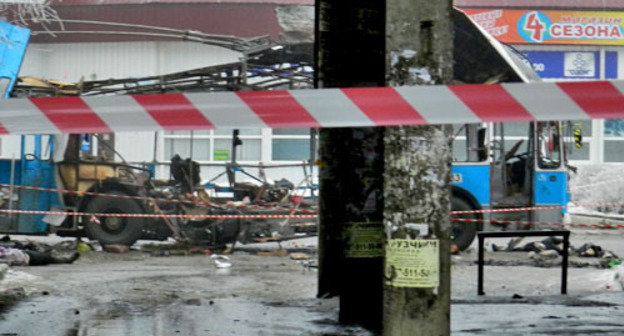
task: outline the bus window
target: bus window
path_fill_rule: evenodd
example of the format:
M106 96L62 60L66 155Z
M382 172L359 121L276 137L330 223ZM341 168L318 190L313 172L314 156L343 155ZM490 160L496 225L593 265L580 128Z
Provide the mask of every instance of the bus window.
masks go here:
M537 124L538 146L539 151L538 162L538 167L544 169L552 169L560 167L562 155L560 145L560 131L558 122L541 122Z
M0 77L0 99L2 99L2 97L8 97L8 92L7 91L11 82L12 81L8 78L4 77Z
M453 141L452 145L453 155L453 161L460 162L479 162L487 160L486 131L481 124L464 124L462 125L453 125Z

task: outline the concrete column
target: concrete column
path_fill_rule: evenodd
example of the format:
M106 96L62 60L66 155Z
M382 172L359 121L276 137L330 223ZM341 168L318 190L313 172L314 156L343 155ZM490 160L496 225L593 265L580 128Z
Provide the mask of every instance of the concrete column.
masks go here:
M386 241L384 272L384 288L383 335L450 335L450 224L449 220L450 204L450 168L452 159L449 129L437 126L419 126L415 127L394 127L386 129L384 141L384 218ZM388 86L440 84L449 83L452 78L453 46L451 12L452 1L402 0L386 0L386 77Z

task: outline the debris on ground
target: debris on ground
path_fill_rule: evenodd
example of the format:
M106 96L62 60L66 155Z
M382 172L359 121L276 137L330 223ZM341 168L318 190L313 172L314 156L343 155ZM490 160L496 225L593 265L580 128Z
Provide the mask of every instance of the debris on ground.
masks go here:
M260 251L256 252L256 255L259 256L284 256L288 255L288 251L283 249L279 249L281 250L269 251Z
M295 260L308 260L311 258L310 255L303 253L291 253L290 255L290 259Z
M214 262L217 268L229 268L233 265L232 264L229 257L224 255L212 254L211 258Z
M10 308L20 300L26 297L26 291L20 287L12 288L4 290L0 290L0 312L4 311Z
M87 252L93 250L93 249L90 245L83 242L81 242L77 244L76 249L77 250L80 252Z
M518 248L519 242L517 239L511 240L506 248L492 244L492 251L520 252L529 252L532 259L540 257L545 258L555 258L562 254L563 250L563 239L558 237L549 237L543 240L530 242ZM612 252L604 249L600 246L592 243L587 243L577 248L570 246L568 253L571 256L583 257L600 258L611 261L619 257Z
M130 247L126 245L116 244L109 244L111 245L106 245L104 248L105 251L111 253L127 253L130 251Z

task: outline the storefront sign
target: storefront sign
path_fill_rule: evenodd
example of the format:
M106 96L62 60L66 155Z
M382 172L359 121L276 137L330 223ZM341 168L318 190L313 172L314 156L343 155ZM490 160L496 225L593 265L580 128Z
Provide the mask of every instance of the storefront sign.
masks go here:
M560 78L575 79L600 79L600 65L598 52L574 52L552 51L524 51L523 53L531 64L535 72L542 78L549 78L556 79Z
M624 12L563 11L515 10L487 9L464 9L463 11L493 36L503 42L514 44L572 44L595 45L624 45Z

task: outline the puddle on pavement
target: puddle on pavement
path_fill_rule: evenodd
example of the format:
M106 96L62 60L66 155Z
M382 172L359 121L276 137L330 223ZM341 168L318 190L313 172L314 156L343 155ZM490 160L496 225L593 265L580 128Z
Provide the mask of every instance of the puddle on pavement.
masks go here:
M124 303L112 303L94 311L79 310L77 302L68 299L41 297L23 302L10 312L0 324L0 334L35 335L87 336L182 335L273 335L277 336L308 335L369 336L373 334L358 327L341 326L333 322L336 317L336 311L313 311L312 303L296 306L258 302L239 298L215 299L211 305L210 300L188 300L184 302L151 307L138 307Z
M457 304L452 306L452 315L451 328L453 336L486 335L503 335L507 336L534 335L596 335L621 336L624 332L624 324L622 320L624 313L621 306L572 306L541 304Z

